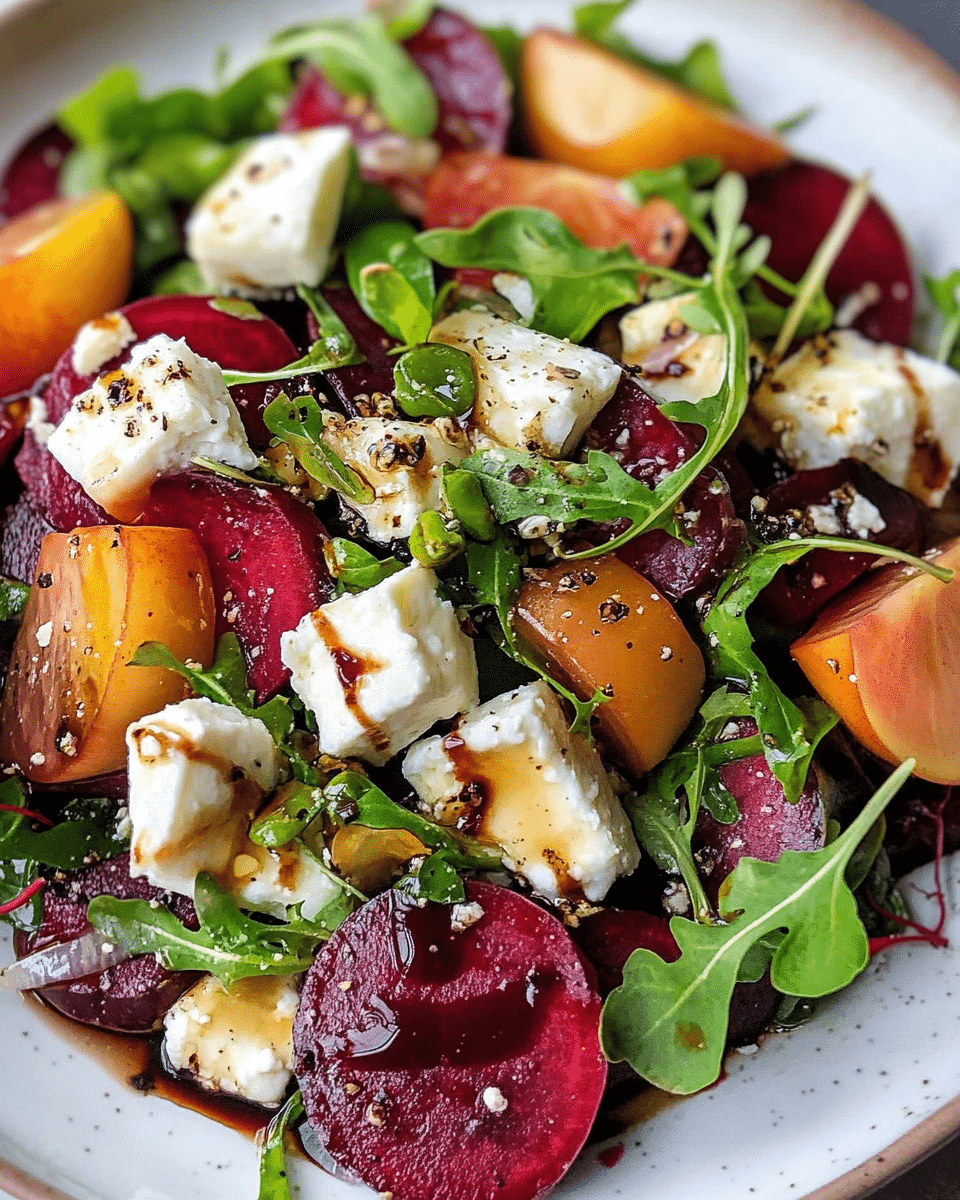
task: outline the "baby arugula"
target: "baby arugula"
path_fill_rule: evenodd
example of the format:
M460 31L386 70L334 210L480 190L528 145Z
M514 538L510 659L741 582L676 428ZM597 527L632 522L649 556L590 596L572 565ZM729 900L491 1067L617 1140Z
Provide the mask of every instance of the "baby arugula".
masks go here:
M761 940L786 931L778 941L771 960L771 983L788 996L819 997L843 988L863 970L869 958L868 939L845 875L847 865L883 810L913 770L911 759L895 770L846 830L832 844L813 852L786 851L775 864L743 858L722 886L723 924L702 924L675 916L669 925L682 953L670 964L649 950L636 950L626 964L623 984L608 997L601 1019L601 1043L610 1061L627 1061L641 1076L663 1090L686 1095L708 1086L718 1078L725 1046L731 994L747 955Z

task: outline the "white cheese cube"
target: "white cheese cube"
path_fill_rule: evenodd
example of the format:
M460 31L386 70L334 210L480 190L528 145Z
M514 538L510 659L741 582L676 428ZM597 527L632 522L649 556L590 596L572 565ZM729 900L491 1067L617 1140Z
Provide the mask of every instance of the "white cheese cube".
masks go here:
M903 487L927 505L940 506L960 464L960 375L949 367L897 346L873 343L851 329L828 334L806 343L763 382L753 399L753 409L771 429L786 460L798 470L828 466L845 457L859 458L896 486Z
M289 977L255 977L238 981L226 990L213 976L206 976L175 1003L164 1017L163 1054L172 1070L189 1073L202 1088L268 1107L280 1105L292 1076L292 1029L299 998L296 981Z
M562 897L599 902L617 877L635 870L640 852L624 810L616 798L597 752L580 735L571 733L558 697L542 680L503 695L465 714L449 736L428 738L412 746L404 759L403 773L416 790L427 813L444 824L454 820L474 836L498 844L506 856L505 865L526 879L537 892L553 902Z
M319 750L336 757L359 757L379 766L441 719L452 718L478 703L477 665L472 642L461 631L453 605L438 598L434 572L414 564L362 593L342 596L304 617L296 629L281 636L281 657L292 673L292 687L317 718Z
M590 423L612 396L621 376L621 367L603 354L506 321L486 311L468 310L452 313L434 326L430 339L460 348L472 357L478 386L472 420L477 427L503 445L560 459L573 453Z
M350 505L365 521L369 538L383 544L410 535L421 512L441 507L441 467L443 463L457 464L471 451L467 439L456 422L444 418L422 423L370 417L348 420L328 414L324 421L324 439L344 462L355 469L375 493L372 503Z
M256 139L199 201L187 222L187 251L199 266L206 282L217 291L255 292L305 284L316 287L326 273L330 251L339 220L349 168L351 139L347 127L335 126L292 133L275 133Z
M682 310L694 298L688 293L666 299L650 301L628 311L619 321L623 363L640 368L639 376L646 388L656 397L667 402L682 401L694 403L717 394L722 384L726 367L726 338L719 334L701 334L685 324Z
M82 325L75 336L71 350L71 364L76 375L85 376L99 372L104 365L136 341L136 334L126 317L121 312L109 312Z
M216 364L194 353L183 340L176 341L162 333L136 346L126 364L99 377L90 388L73 399L73 404L47 442L47 448L95 502L120 521L132 521L142 513L153 481L160 476L186 470L193 456L203 456L242 469L251 469L259 461L248 444L242 421Z

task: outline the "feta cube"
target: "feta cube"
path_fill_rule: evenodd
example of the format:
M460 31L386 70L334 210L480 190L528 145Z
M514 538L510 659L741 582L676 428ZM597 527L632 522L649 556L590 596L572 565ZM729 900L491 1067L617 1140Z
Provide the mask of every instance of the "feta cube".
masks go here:
M843 330L808 341L765 380L753 398L753 409L772 431L786 460L798 470L828 466L847 456L862 460L893 484L904 488L926 504L939 507L960 465L960 375L951 368L897 346L873 343L853 330Z
M621 367L603 354L507 321L485 311L469 310L452 313L433 327L431 340L459 347L472 357L478 386L472 420L477 427L504 446L539 453L552 458L563 458L574 451L592 420L614 394L621 375Z
M461 631L453 605L438 598L435 573L415 563L362 593L342 596L304 617L296 629L281 636L281 658L292 673L292 687L317 719L319 751L338 757L358 757L380 766L439 720L453 717L478 703L477 665L472 642Z
M640 379L655 397L667 402L682 401L694 403L717 394L722 384L726 367L726 338L719 334L701 334L685 324L682 311L695 297L686 293L666 299L650 301L626 312L619 321L623 362L640 368Z
M187 252L197 263L206 282L216 291L261 292L303 283L315 287L326 274L330 252L340 215L350 162L351 135L345 126L334 126L291 133L275 133L256 139L199 201L187 222Z
M443 823L457 822L474 836L500 845L508 868L525 878L540 895L555 902L562 897L600 902L618 876L632 873L639 861L639 849L624 810L616 798L597 752L580 735L571 733L558 697L542 680L493 699L463 716L451 734L426 739L412 746L404 759L403 773L416 790L428 815Z
M455 421L442 419L422 423L369 417L348 420L328 414L324 421L324 439L344 462L355 469L374 491L374 500L370 503L349 505L365 520L368 536L375 541L386 544L396 538L409 537L420 513L439 508L441 503L441 467L444 463L457 464L471 451L467 438Z
M71 350L71 366L76 375L85 376L99 372L104 365L136 341L137 335L122 312L109 312L82 325L75 336Z
M160 333L135 347L128 362L116 370L100 375L90 388L74 398L72 405L47 441L47 448L95 502L120 521L134 521L143 510L152 484L157 477L187 469L193 456L203 456L242 469L251 469L259 461L248 444L242 421L216 364L194 353L184 341Z
M174 1004L164 1018L162 1053L172 1071L189 1073L202 1088L268 1107L280 1105L292 1077L293 1025L299 998L296 981L289 977L255 977L238 981L227 990L213 976L205 976Z

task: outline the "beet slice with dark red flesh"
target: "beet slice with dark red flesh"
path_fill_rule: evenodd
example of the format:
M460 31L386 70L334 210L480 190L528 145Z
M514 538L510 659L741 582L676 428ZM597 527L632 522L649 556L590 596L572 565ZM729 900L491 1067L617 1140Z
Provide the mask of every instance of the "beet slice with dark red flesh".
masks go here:
M773 240L768 265L793 283L801 278L837 214L851 183L846 177L820 164L795 160L780 168L755 174L748 182L748 201L743 221L757 234L766 234ZM868 307L853 321L853 327L875 341L907 345L910 339L914 305L913 270L905 243L893 220L877 200L871 199L831 270L826 283L827 297L838 306L870 282L879 289L879 300Z
M848 459L827 467L798 472L762 492L763 510L756 518L760 528L769 527L775 537L787 537L799 527L809 505L829 504L831 494L849 487L877 507L885 527L869 536L869 541L914 551L922 544L927 511L913 496L885 480L858 460ZM783 567L757 599L757 608L774 626L795 629L807 625L824 606L871 567L876 555L848 553L814 549L794 564ZM840 536L858 538L858 531L841 525Z
M0 224L37 204L54 199L58 196L58 180L63 161L75 143L56 125L50 125L39 131L30 138L17 150L0 177Z
M484 915L461 932L451 929L452 906L429 903L424 907L392 890L360 908L324 945L307 975L294 1028L295 1069L310 1126L334 1162L378 1192L404 1200L533 1200L548 1191L564 1174L587 1138L603 1093L608 1070L598 1044L600 998L592 973L559 920L518 894L487 883L467 883L467 901L479 904Z
M350 288L331 286L323 289L323 296L348 330L366 361L352 366L334 368L324 373L324 381L333 393L344 413L347 417L369 416L370 412L365 403L371 397L377 394L392 395L394 388L394 367L397 356L387 353L400 344L364 313ZM315 340L319 333L313 313L308 313L307 323L311 339Z
M101 1028L130 1033L146 1033L158 1028L166 1011L200 976L195 972L172 972L158 965L155 955L139 955L121 963L64 984L39 989L39 993L48 1004L74 1020ZM15 937L15 950L19 958L49 945L69 941L91 931L85 912L89 901L97 895L110 895L122 899L143 899L162 903L192 929L198 926L192 901L185 896L163 893L142 878L130 879L128 853L109 861L66 874L65 879L48 885L43 895L43 918L38 931L28 936L19 931Z
M720 779L737 803L739 816L730 824L721 824L705 809L700 809L694 833L693 845L699 861L704 865L704 887L712 902L718 904L721 885L742 857L750 857L767 862L775 862L785 850L812 851L824 847L826 832L826 816L814 775L810 775L796 805L788 802L783 789L761 754L733 761L719 768ZM736 738L756 735L757 725L747 718L737 722Z
M54 530L34 505L28 493L22 492L13 502L4 509L0 521L0 576L32 584L43 537Z
M213 475L190 472L156 481L142 522L191 529L196 535L210 567L218 614L217 636L229 631L236 633L247 662L249 682L261 702L277 692L290 677L280 658L280 636L296 627L302 617L332 598L334 589L323 552L329 536L311 508L282 489L271 486L250 487Z
M107 513L89 497L78 482L70 476L57 460L44 448L39 445L31 431L27 430L24 435L23 442L15 460L16 469L34 505L45 521L57 531L67 532L79 526L93 526L113 523Z

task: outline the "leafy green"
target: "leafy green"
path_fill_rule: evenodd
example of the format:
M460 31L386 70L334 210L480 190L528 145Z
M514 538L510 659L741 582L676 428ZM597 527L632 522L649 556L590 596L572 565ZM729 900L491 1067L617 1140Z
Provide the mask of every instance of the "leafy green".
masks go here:
M304 1112L301 1094L298 1089L271 1119L265 1130L260 1131L257 1136L259 1173L259 1188L257 1200L292 1200L287 1176L284 1145L284 1136L289 1126L303 1118Z
M370 226L353 236L345 247L344 255L348 281L361 306L369 317L408 347L425 341L430 332L435 291L433 268L429 258L418 245L415 231L409 223L402 221L387 221Z
M430 258L446 267L474 267L519 273L529 280L536 304L531 327L557 337L581 342L601 317L614 308L638 301L637 279L641 272L664 274L664 269L647 267L627 249L599 250L587 247L575 237L557 216L542 209L516 207L498 209L480 218L470 229L429 229L416 236L418 245Z
M251 823L249 833L250 840L261 847L276 848L286 845L300 836L307 827L326 807L327 801L321 788L316 785L291 780L281 788L272 799L268 809L257 815Z
M386 20L387 31L394 40L401 42L419 32L429 20L435 7L434 0L392 0L389 4L381 6L381 14Z
M710 1085L719 1075L725 1043L731 994L745 956L759 940L786 929L771 959L772 986L791 996L820 997L845 987L866 965L869 955L867 935L858 915L856 902L844 878L848 863L884 808L912 771L914 760L908 760L892 774L842 835L824 849L808 852L786 851L775 864L742 858L722 888L727 924L707 925L673 917L670 927L682 954L670 965L648 950L636 950L625 967L623 985L609 996L603 1011L600 1040L610 1061L627 1061L640 1075L662 1089L686 1095Z
M61 107L57 114L57 124L79 145L89 145L106 142L111 137L109 124L112 114L118 109L138 100L139 94L139 78L131 68L124 66L109 68L85 91L78 94Z
M941 315L941 328L935 356L937 361L954 365L960 360L960 354L957 354L957 344L960 337L960 270L955 270L940 278L924 274L923 279L926 293Z
M30 586L11 579L0 579L0 623L20 624L30 592Z
M151 291L153 295L180 295L187 294L202 295L207 293L209 289L196 263L188 259L181 259L153 279Z
M716 44L706 40L698 42L680 59L675 61L656 59L641 52L612 27L617 18L632 5L633 0L619 0L613 3L590 3L576 8L573 13L575 30L579 36L596 43L637 65L661 75L683 88L719 107L732 112L740 110L726 82Z
M340 493L348 500L358 504L370 503L374 497L371 487L353 468L343 462L323 438L323 413L315 399L309 395L301 395L291 399L282 393L264 409L263 417L265 425L277 440L288 445L293 456L306 473L326 487Z
M436 96L427 78L401 46L396 43L377 14L368 13L357 20L329 19L283 31L271 39L267 58L289 60L307 58L318 64L328 78L343 93L368 95L390 128L414 138L428 138L437 126L438 108Z
M393 557L379 559L360 545L342 538L333 538L331 544L332 567L335 577L345 590L352 593L365 591L392 575L403 569L404 564Z
M747 608L783 566L793 563L812 549L868 552L912 564L944 579L943 571L900 550L848 539L819 537L770 544L757 549L743 565L726 577L703 624L713 673L717 679L734 681L746 690L751 714L758 724L768 765L783 787L788 800L794 804L801 794L816 745L837 722L837 716L819 700L793 702L782 693L753 649L753 635L747 620Z
M302 972L311 965L317 945L332 933L350 913L353 902L344 891L310 922L300 921L278 924L263 923L242 913L233 898L209 874L201 873L196 879L194 901L200 926L198 930L188 929L168 910L143 900L121 900L105 895L91 899L87 913L90 923L112 941L134 954L151 953L169 970L204 970L216 976L226 987L240 979L265 975L280 976Z
M520 34L511 26L481 26L481 31L497 52L502 67L512 84L514 91L514 105L522 104L522 95L520 85L520 63L523 40Z

